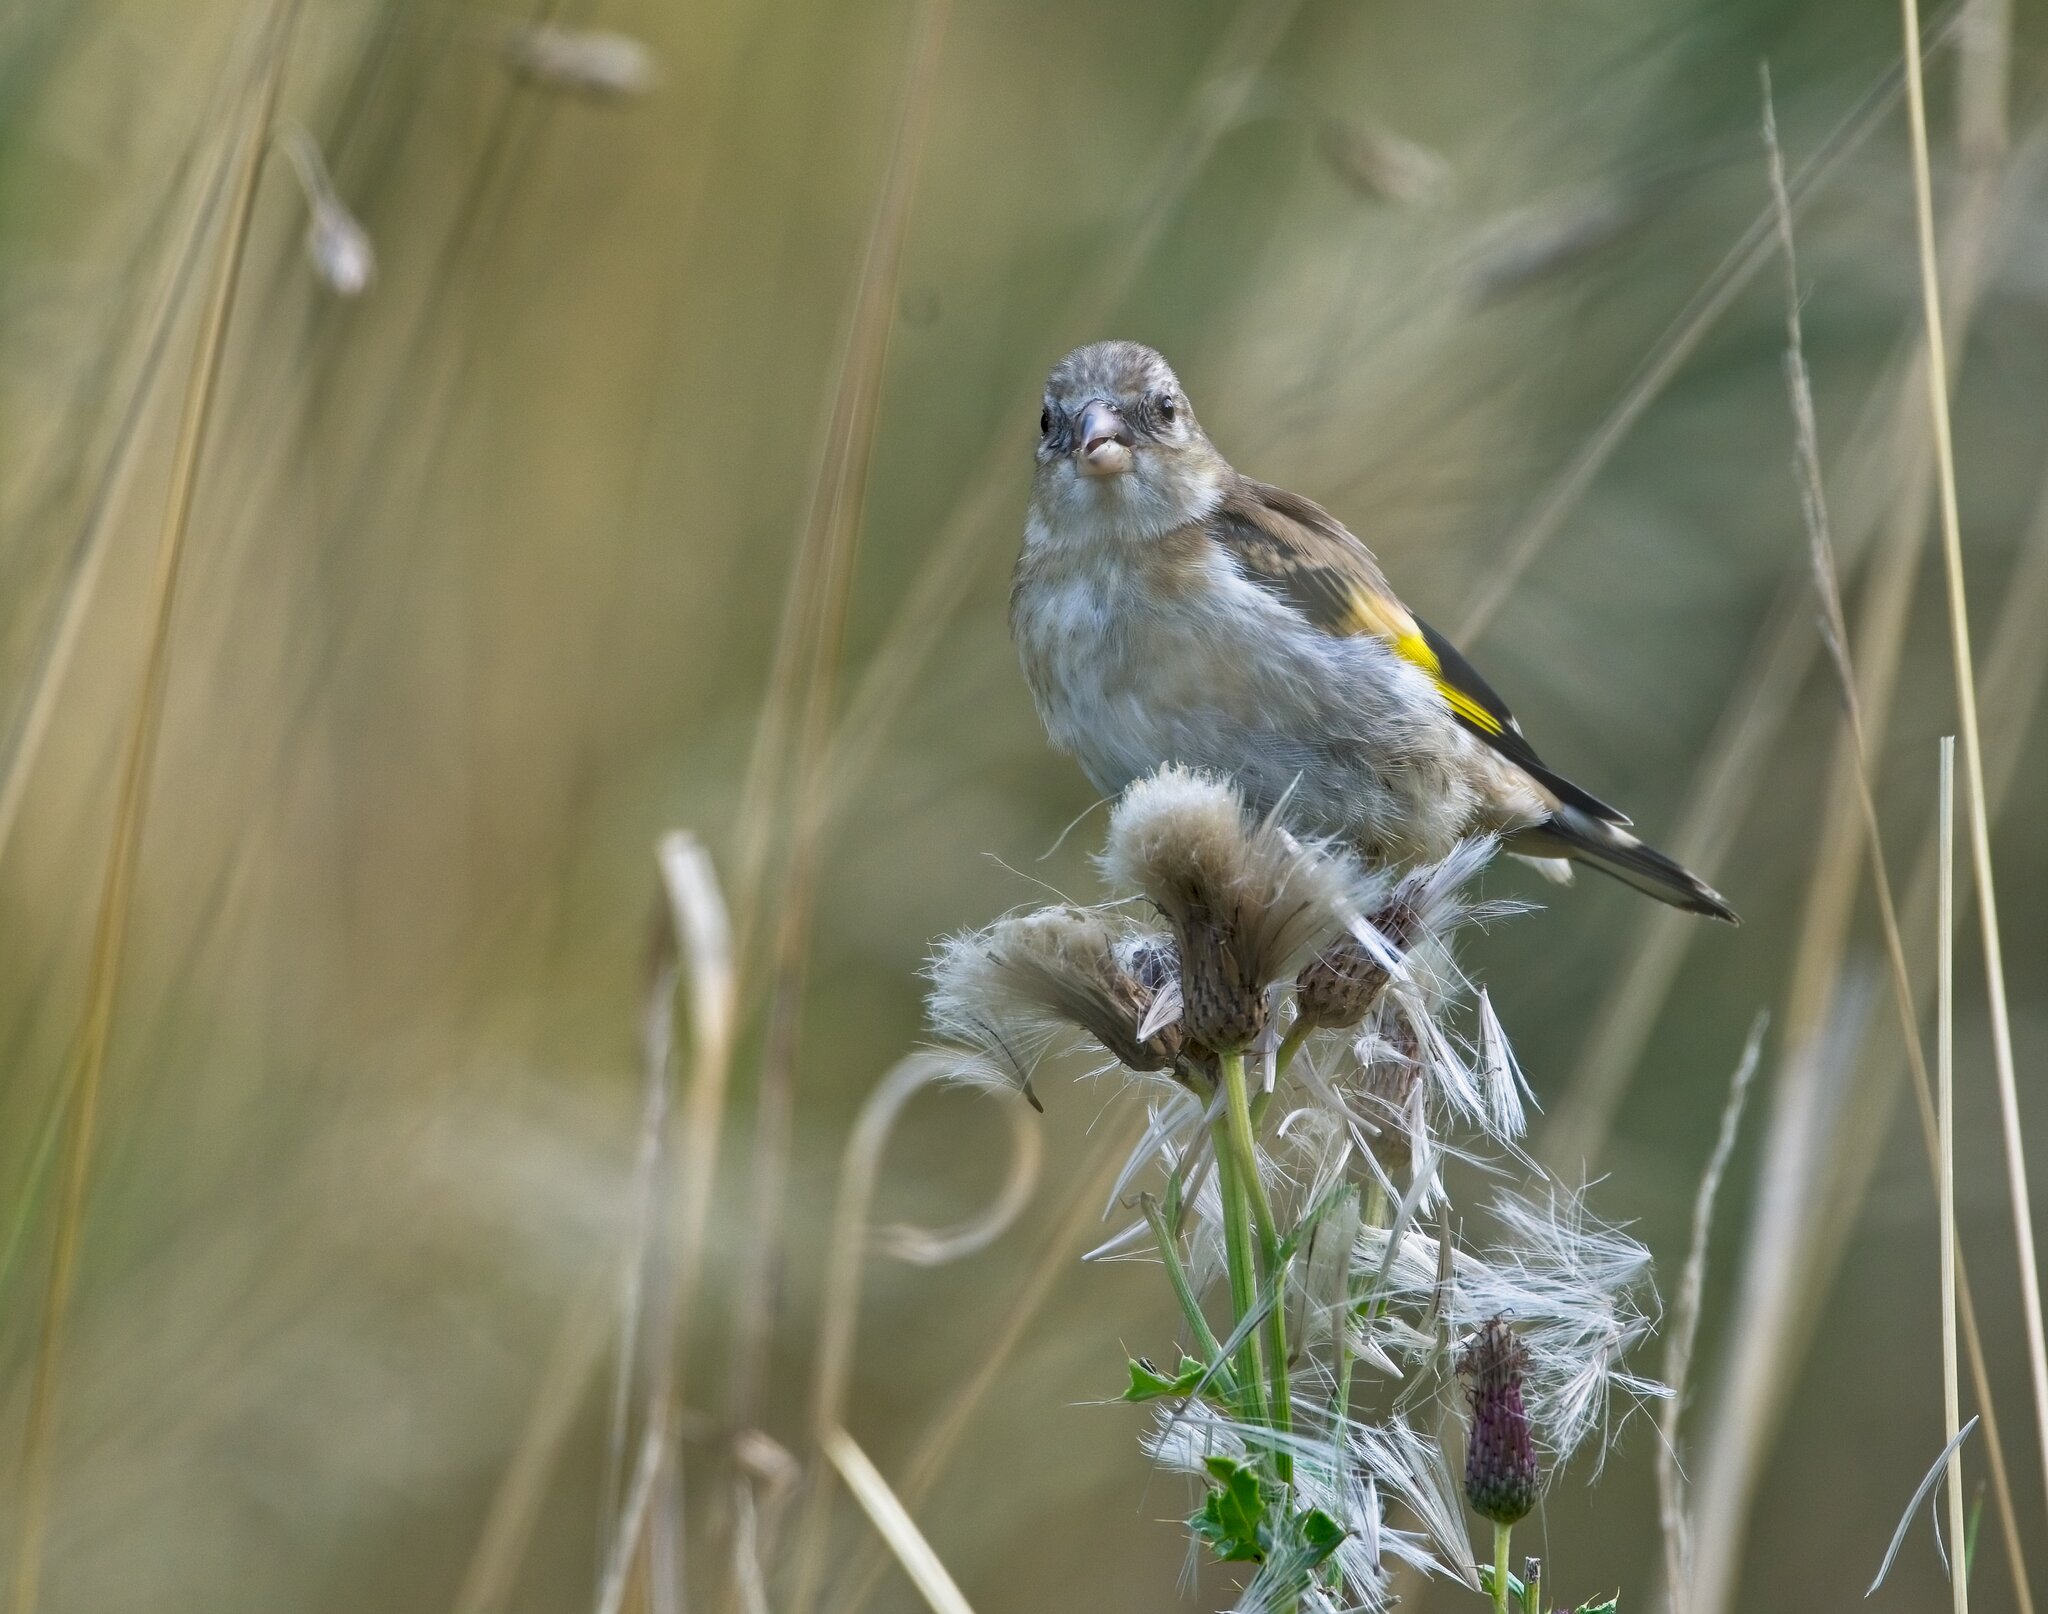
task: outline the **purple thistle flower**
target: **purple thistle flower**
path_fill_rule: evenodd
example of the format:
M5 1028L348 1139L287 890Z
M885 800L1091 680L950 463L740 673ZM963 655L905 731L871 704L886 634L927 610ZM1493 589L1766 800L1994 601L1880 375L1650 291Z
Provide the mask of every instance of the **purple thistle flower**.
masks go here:
M1459 1375L1466 1383L1471 1416L1465 1473L1466 1497L1475 1511L1499 1525L1513 1525L1532 1511L1539 1494L1540 1473L1523 1392L1530 1352L1498 1314L1482 1324L1456 1365Z

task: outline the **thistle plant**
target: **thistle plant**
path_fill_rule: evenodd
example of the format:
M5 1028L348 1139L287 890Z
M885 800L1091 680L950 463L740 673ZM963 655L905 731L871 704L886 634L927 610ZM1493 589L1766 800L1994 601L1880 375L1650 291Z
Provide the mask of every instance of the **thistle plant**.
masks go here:
M1661 1388L1627 1371L1627 1354L1651 1327L1647 1252L1591 1215L1576 1192L1544 1178L1519 1146L1529 1095L1498 1018L1455 961L1455 932L1516 911L1471 895L1494 844L1465 842L1439 863L1398 873L1368 866L1348 847L1291 831L1282 813L1255 818L1227 783L1171 767L1132 785L1114 807L1100 867L1113 899L1019 914L941 943L931 967L930 1017L966 1080L1012 1083L1034 1098L1032 1071L1053 1051L1089 1050L1142 1091L1149 1123L1122 1176L1135 1217L1097 1252L1150 1246L1174 1294L1184 1330L1176 1355L1129 1360L1124 1398L1153 1408L1145 1449L1160 1465L1192 1475L1200 1494L1187 1526L1199 1549L1245 1570L1241 1614L1335 1613L1386 1607L1397 1567L1453 1578L1500 1609L1541 1614L1541 1592L1507 1573L1510 1531L1582 1447L1603 1448L1629 1406ZM1483 1241L1453 1236L1452 1184L1492 1177ZM1456 1477L1462 1427L1464 1498L1496 1531L1484 1569L1475 1559Z

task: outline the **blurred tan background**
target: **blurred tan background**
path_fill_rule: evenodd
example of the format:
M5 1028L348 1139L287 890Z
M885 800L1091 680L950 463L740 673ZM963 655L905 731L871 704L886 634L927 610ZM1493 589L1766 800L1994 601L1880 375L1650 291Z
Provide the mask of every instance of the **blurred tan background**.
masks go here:
M1813 627L1782 372L1782 269L1770 259L1689 324L1688 305L1767 206L1757 65L1768 60L1789 164L1839 157L1799 217L1809 356L1852 625L1903 601L1895 696L1880 703L1876 794L1903 899L1933 806L1935 738L1954 727L1947 631L1917 449L1926 402L1901 370L1919 331L1902 113L1858 114L1898 58L1890 9L1722 0L956 2L946 19L893 310L840 682L867 764L845 780L824 844L796 1070L791 1206L763 1426L799 1452L823 1241L840 1149L862 1095L920 1037L918 968L930 939L1035 896L1092 889L1079 772L1043 742L1002 621L1041 378L1082 341L1127 335L1160 345L1218 443L1245 470L1325 501L1380 553L1410 600L1456 632L1493 581L1512 582L1468 648L1551 758L1678 853L1726 846L1741 931L1672 930L1618 886L1563 892L1473 949L1554 1128L1538 1147L1567 1176L1604 1176L1595 1199L1678 1271L1694 1187L1747 1026L1775 1013L1715 1247L1687 1468L1723 1434L1742 1341L1783 1376L1756 1442L1740 1601L1842 1607L1858 1596L1941 1440L1934 1212L1861 864L1839 944L1809 917L1841 704ZM680 826L731 878L734 823L919 13L899 2L571 6L561 23L634 36L661 66L650 92L611 101L521 81L503 60L507 17L439 2L309 4L291 46L283 108L376 244L377 283L356 302L325 289L302 247L307 206L289 168L265 168L201 470L53 1442L45 1607L52 1610L427 1610L455 1606L492 1499L567 1326L611 1306L634 1160L658 832ZM15 1551L19 1450L49 1258L54 1198L39 1156L84 993L167 477L201 298L191 291L167 337L126 476L111 490L154 305L235 122L261 12L231 0L0 3L0 1554ZM1963 525L1980 666L2009 604L2005 667L1985 691L1986 751L2008 784L1994 842L2026 1119L2047 1171L2038 505L2048 441L2047 22L2030 4L2004 22L2009 151L1957 144L1988 83L1929 54L1937 191L1950 244L1978 252L1956 401ZM1073 1266L918 1517L983 1614L1042 1608L1172 1609L1184 1598L1180 1484L1148 1473L1119 1385L1125 1349L1172 1343L1165 1286L1141 1266ZM886 1473L983 1349L1081 1173L1107 1089L1043 1076L1048 1168L1034 1210L990 1252L936 1272L876 1263L847 1421ZM2038 1587L2048 1552L1972 919L1959 972L1960 1204L2017 1500ZM1661 1563L1649 1480L1655 1430L1639 1421L1596 1483L1565 1475L1536 1532L1564 1591L1651 1606ZM592 1595L606 1460L601 1374L578 1402L502 1607L577 1607ZM693 1330L685 1474L714 1465L760 1052L759 991L742 1025L709 1270ZM883 1216L942 1221L973 1205L1001 1162L1005 1132L985 1098L919 1099L891 1151ZM1924 1522L1873 1608L1945 1596ZM1796 1098L1809 1119L1771 1158L1805 1163L1761 1200L1762 1138ZM65 611L83 613L49 713L23 738ZM1979 1606L2017 1607L1987 1502ZM1778 1288L1792 1321L1765 1329L1770 1250L1815 1252ZM1567 481L1622 399L1646 406L1595 468ZM865 674L914 665L900 707L863 700ZM946 554L962 584L941 615L914 604ZM1629 393L1675 328L1689 343L1658 386ZM1667 953L1669 993L1624 973L1652 945ZM1455 1588L1407 1588L1424 1607L1478 1606Z

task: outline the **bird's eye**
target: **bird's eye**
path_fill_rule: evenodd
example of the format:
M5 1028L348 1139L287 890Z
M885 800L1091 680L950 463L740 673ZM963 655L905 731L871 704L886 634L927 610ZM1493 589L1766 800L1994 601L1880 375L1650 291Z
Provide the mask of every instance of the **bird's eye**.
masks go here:
M1178 410L1177 400L1172 393L1162 393L1158 398L1156 404L1157 411L1162 420L1170 423L1175 420Z
M1049 433L1052 423L1052 416L1049 408L1042 408L1039 423L1041 435Z

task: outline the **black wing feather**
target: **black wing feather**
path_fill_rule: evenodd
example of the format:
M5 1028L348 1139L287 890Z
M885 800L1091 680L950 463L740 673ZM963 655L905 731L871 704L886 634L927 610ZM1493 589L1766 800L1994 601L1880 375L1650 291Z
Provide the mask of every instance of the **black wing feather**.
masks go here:
M1439 663L1442 678L1494 719L1500 727L1492 731L1453 711L1463 725L1555 794L1560 800L1604 822L1624 826L1631 822L1624 814L1549 768L1538 756L1506 704L1448 638L1417 617L1417 627Z

